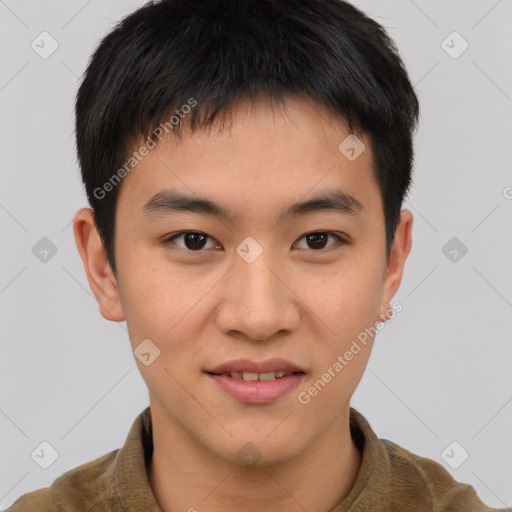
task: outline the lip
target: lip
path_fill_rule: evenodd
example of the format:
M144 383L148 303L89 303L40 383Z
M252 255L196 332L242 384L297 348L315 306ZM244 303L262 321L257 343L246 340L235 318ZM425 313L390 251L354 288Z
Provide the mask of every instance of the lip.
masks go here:
M226 375L215 375L207 372L208 377L224 392L228 395L243 403L250 404L258 404L272 402L286 395L298 386L305 376L305 373L292 374L278 379L263 381L246 381L242 379L235 379Z
M245 359L239 359L226 362L211 369L205 370L208 373L213 373L242 372L263 373L276 371L295 372L301 372L306 373L303 369L292 363L286 360L278 358L273 358L259 362L255 362Z

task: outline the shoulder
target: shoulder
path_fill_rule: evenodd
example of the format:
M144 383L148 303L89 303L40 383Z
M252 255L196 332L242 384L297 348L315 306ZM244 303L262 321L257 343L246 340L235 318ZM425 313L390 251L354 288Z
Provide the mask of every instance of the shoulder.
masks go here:
M103 512L107 512L109 505L113 499L113 481L115 461L118 450L115 450L103 456L69 470L53 481L50 486L35 490L27 493L18 498L5 512L89 512L97 507Z
M420 501L434 507L433 510L441 512L489 512L498 510L486 506L481 500L472 486L457 481L452 476L441 464L431 459L417 455L402 447L386 439L380 439L381 443L388 455L390 464L391 486L393 490L393 502L402 503L404 499L411 499L410 505L418 505Z
M45 487L25 494L18 498L5 512L49 512L55 510L52 506L53 501L52 499L50 487Z

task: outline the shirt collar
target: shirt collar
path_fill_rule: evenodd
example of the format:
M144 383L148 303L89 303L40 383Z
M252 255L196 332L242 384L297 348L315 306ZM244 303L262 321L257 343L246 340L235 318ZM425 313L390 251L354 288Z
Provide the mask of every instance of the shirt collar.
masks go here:
M379 439L364 416L351 406L350 411L350 424L351 436L362 454L361 466L353 486L349 493L331 512L351 512L373 510L390 510L391 500L390 496L391 482L391 463L387 452L383 444Z
M137 417L132 425L122 448L118 451L114 465L114 487L121 506L114 512L139 512L143 510L147 512L161 512L148 481L147 466L153 453L152 430L151 411L149 405Z

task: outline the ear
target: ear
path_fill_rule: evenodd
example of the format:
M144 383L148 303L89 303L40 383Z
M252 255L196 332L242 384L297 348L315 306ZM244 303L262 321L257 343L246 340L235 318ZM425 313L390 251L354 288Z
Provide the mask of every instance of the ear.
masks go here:
M104 247L96 227L93 210L89 208L82 208L75 214L73 222L73 229L77 248L82 260L90 287L99 304L100 313L107 320L119 322L125 319L116 279L109 264Z
M400 222L397 228L387 264L386 272L384 278L383 294L380 309L379 320L383 322L388 321L388 316L392 311L390 305L390 301L397 291L401 283L405 262L410 252L412 245L412 236L413 214L408 210L404 208L401 212Z

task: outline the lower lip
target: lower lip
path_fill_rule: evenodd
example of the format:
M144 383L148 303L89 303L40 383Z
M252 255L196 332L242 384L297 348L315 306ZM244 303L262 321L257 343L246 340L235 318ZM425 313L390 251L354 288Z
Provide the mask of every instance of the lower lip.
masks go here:
M242 379L235 379L229 376L221 375L207 374L225 393L243 403L252 403L252 404L272 402L284 396L297 387L302 380L305 374L293 374L277 379L262 381L246 381Z

